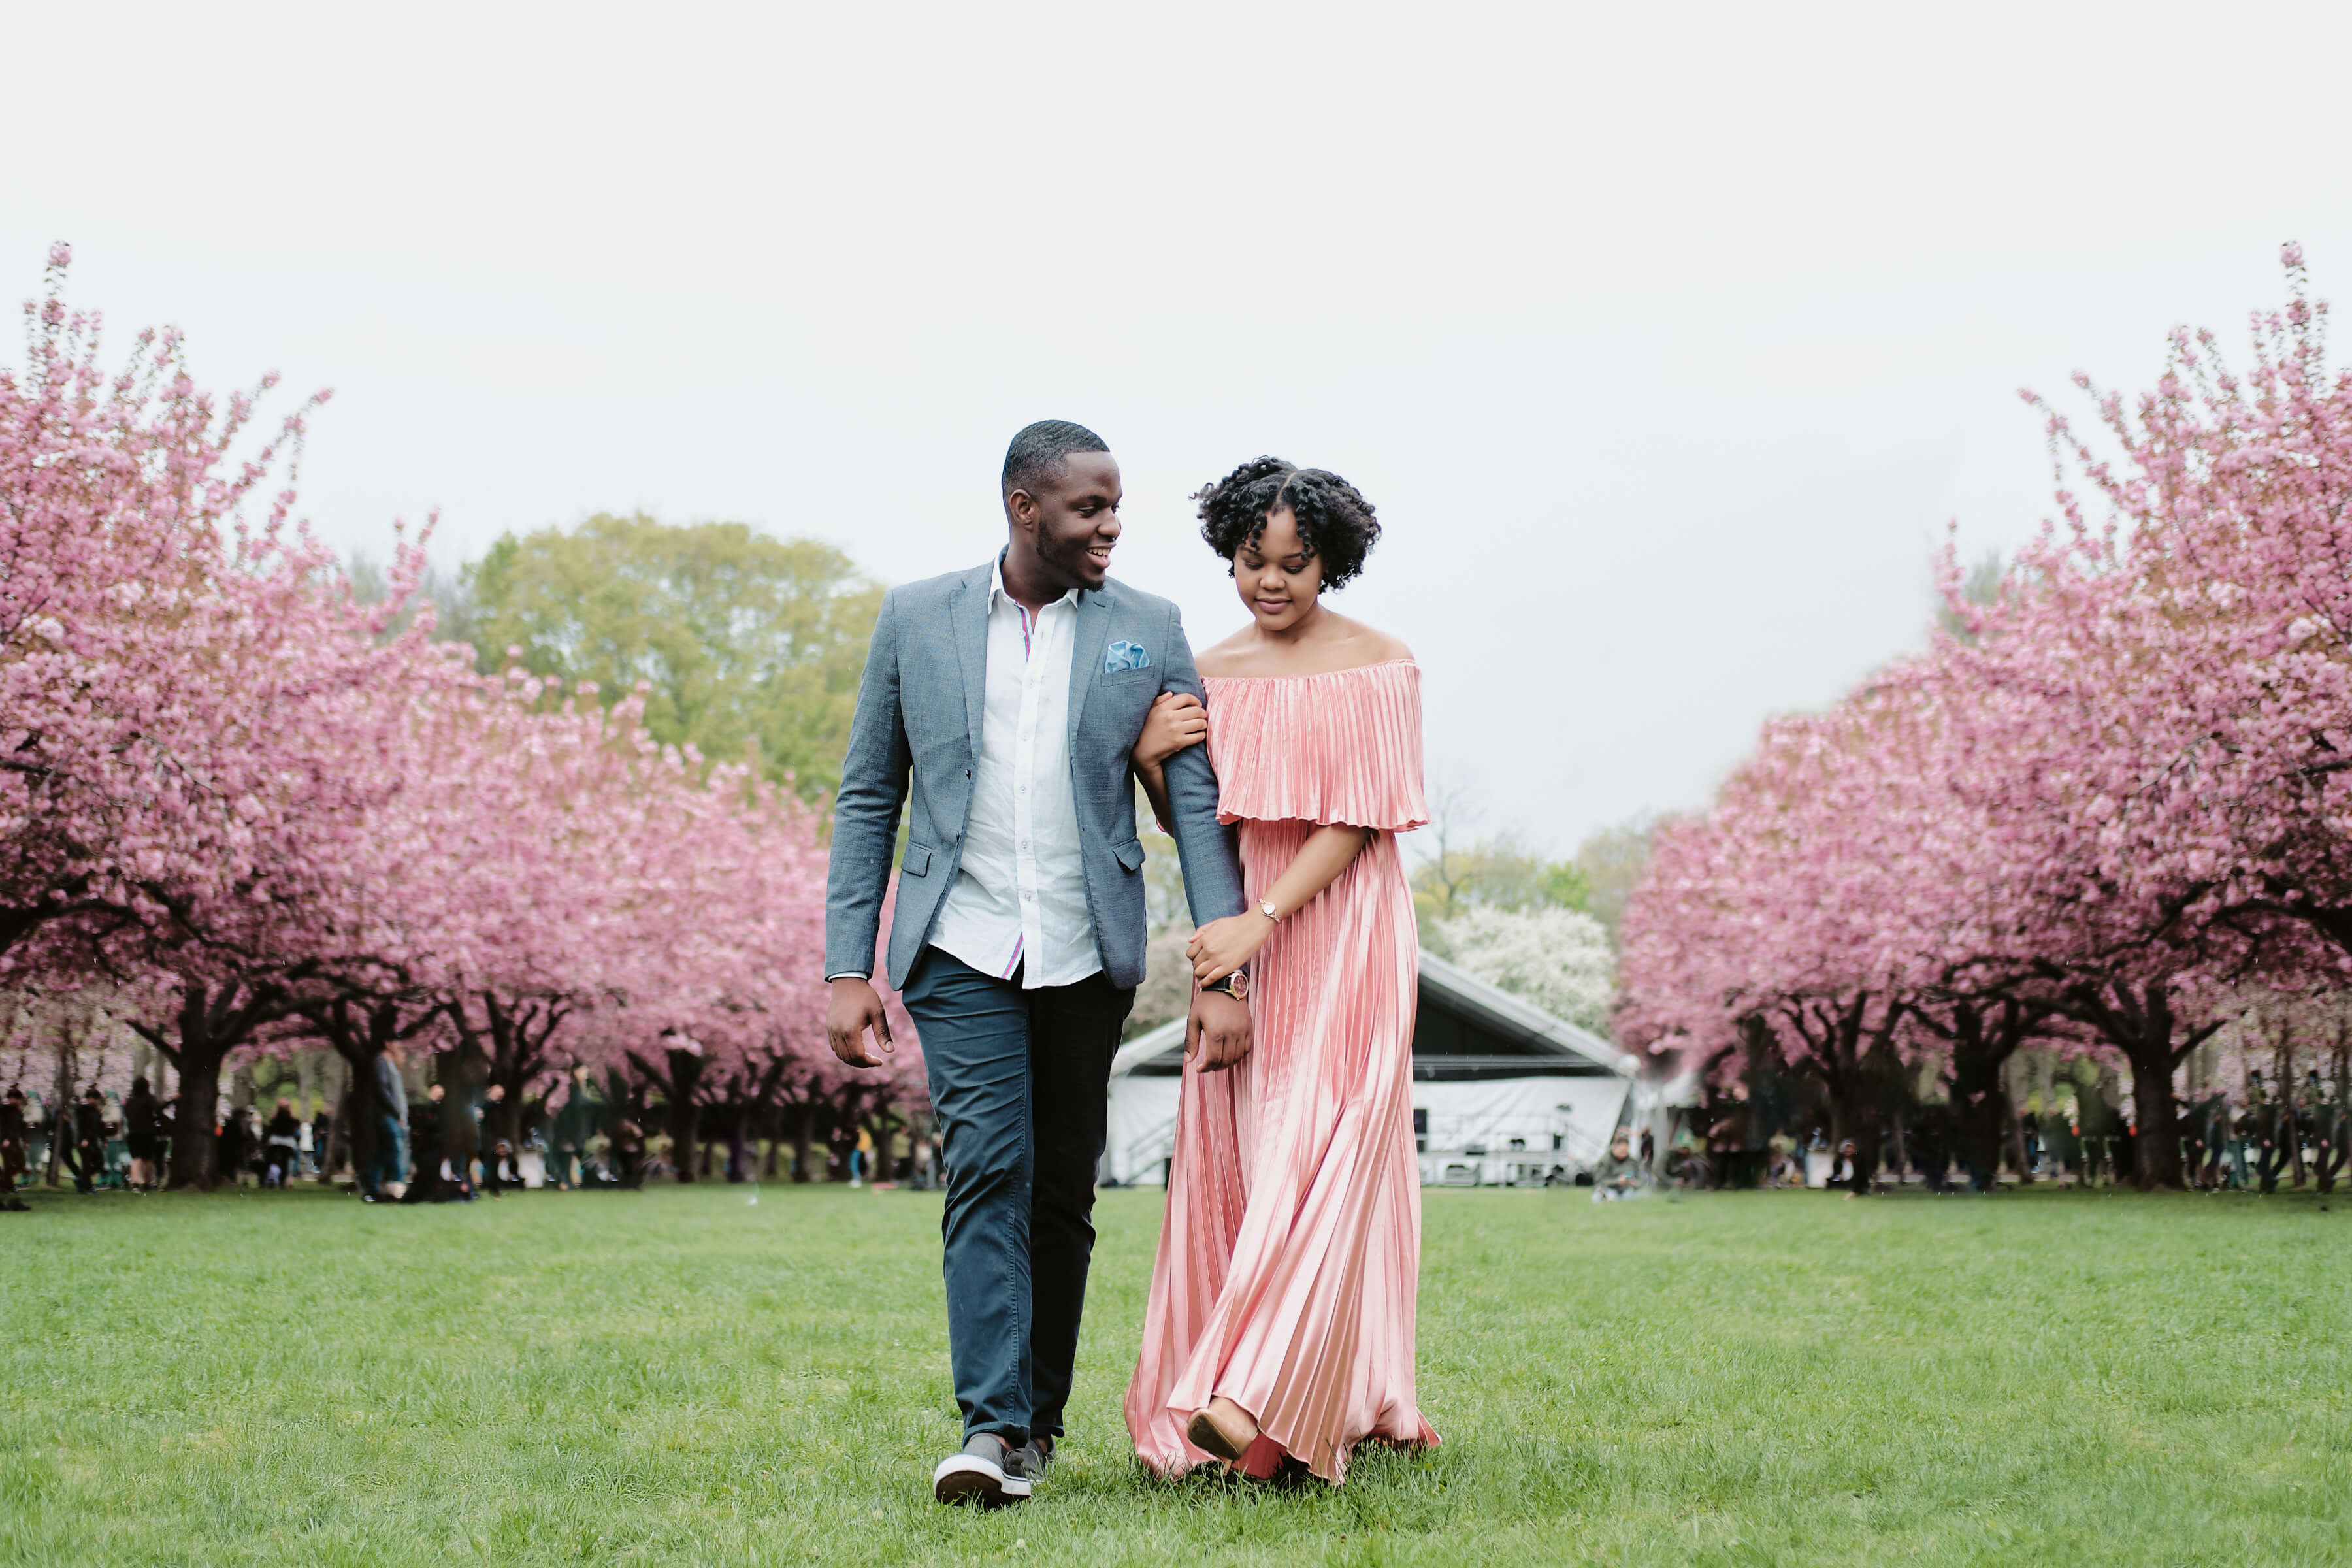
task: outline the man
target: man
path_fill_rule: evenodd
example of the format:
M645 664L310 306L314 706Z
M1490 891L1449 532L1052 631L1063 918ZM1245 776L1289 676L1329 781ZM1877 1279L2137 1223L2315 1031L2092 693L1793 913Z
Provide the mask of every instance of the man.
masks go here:
M72 1166L78 1193L90 1194L98 1178L105 1172L107 1134L103 1100L100 1090L94 1085L86 1090L72 1123Z
M427 1085L424 1100L409 1107L406 1128L408 1153L414 1168L402 1201L411 1205L444 1201L449 1196L452 1184L440 1174L447 1152L445 1142L446 1089L440 1081Z
M1593 1174L1594 1202L1612 1201L1639 1195L1644 1172L1634 1159L1627 1131L1621 1129L1615 1132L1606 1156L1597 1163Z
M368 1068L373 1143L373 1156L359 1174L363 1202L397 1201L405 1191L407 1099L398 1055L399 1047L394 1044L373 1058Z
M952 1373L966 1442L934 1471L935 1497L994 1504L1028 1497L1063 1431L1093 1237L1093 1180L1105 1133L1108 1068L1144 968L1146 913L1129 754L1159 695L1202 691L1175 607L1108 578L1122 494L1118 466L1100 438L1080 426L1047 420L1014 436L1000 478L1007 541L996 557L972 569L895 589L885 597L867 655L837 801L827 895L828 1037L844 1062L867 1068L895 1047L870 974L902 803L910 814L886 967L919 1027L947 1167L943 1233ZM1204 747L1191 746L1163 764L1189 902L1197 924L1240 912L1243 889ZM1222 1063L1248 1047L1245 982L1192 998L1188 1041Z
M554 1117L552 1144L549 1159L550 1184L562 1190L572 1190L575 1181L575 1163L584 1163L588 1144L597 1129L591 1100L590 1068L583 1064L573 1070L572 1081L565 1101ZM582 1168L576 1179L585 1181L587 1173Z
M12 1086L0 1101L0 1212L27 1212L28 1206L16 1195L28 1169L28 1130L26 1113L26 1098L20 1087Z

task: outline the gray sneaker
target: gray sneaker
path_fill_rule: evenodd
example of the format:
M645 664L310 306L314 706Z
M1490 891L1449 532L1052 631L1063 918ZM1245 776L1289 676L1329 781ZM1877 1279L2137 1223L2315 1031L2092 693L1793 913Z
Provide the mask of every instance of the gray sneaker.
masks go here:
M1033 1484L1002 1438L992 1433L977 1433L969 1437L961 1451L942 1461L934 1471L934 1496L941 1503L973 1501L991 1509L1026 1500L1031 1495Z
M1033 1436L1027 1444L1008 1453L1004 1462L1008 1474L1019 1476L1034 1485L1043 1482L1055 1459L1055 1446L1054 1437L1040 1435Z

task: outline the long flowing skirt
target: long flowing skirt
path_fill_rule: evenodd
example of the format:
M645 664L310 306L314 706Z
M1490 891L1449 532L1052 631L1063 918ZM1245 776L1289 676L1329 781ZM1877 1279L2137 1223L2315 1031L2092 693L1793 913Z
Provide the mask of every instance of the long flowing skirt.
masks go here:
M1367 1437L1428 1446L1439 1440L1416 1406L1413 1364L1421 1204L1411 1113L1411 1051L1417 993L1418 942L1411 895L1394 835L1380 832L1323 894L1285 921L1253 963L1253 1052L1240 1066L1214 1074L1185 1068L1167 1203L1138 1368L1126 1396L1126 1417L1140 1458L1165 1475L1213 1458L1184 1438L1188 1418L1217 1394L1232 1398L1257 1420L1262 1433L1242 1468L1268 1476L1287 1454L1327 1480L1341 1482L1353 1447ZM1243 821L1239 838L1245 885L1253 903L1290 862L1314 825Z

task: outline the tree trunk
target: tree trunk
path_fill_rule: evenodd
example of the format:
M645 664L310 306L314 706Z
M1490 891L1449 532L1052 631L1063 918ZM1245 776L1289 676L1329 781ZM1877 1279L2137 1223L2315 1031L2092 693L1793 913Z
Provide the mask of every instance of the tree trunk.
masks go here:
M344 1088L337 1099L336 1107L331 1120L326 1147L320 1155L320 1182L323 1184L331 1184L335 1173L343 1163L351 1145L352 1096L348 1074Z
M2008 1053L2000 1048L1998 1031L1987 1031L1984 1019L1973 1005L1957 1008L1948 1067L1948 1097L1958 1158L1973 1186L1981 1191L1991 1187L1990 1173L2000 1159L2000 1069Z
M2130 1139L2135 1184L2143 1191L2186 1190L2179 1108L2172 1086L2173 1074L2179 1062L2219 1025L2210 1025L2196 1033L2185 1047L2176 1047L2177 1022L2170 1009L2170 991L2163 981L2152 981L2137 990L2124 982L2101 982L2071 991L2068 1010L2076 1019L2095 1028L2114 1046L2132 1070L2135 1133ZM2093 1136L2085 1120L2085 1137Z
M696 1094L703 1069L703 1059L694 1053L673 1047L667 1051L669 1072L667 1119L672 1145L671 1162L676 1180L683 1184L694 1182L698 1138L698 1107Z
M801 1105L795 1122L793 1141L794 1163L793 1179L796 1184L813 1181L810 1170L815 1108L813 1100Z
M749 1117L744 1108L739 1104L731 1108L728 1143L729 1167L727 1180L730 1184L743 1184L751 1177L750 1149L746 1132Z
M175 1116L170 1160L169 1186L173 1190L210 1191L215 1183L217 1142L214 1119L220 1091L220 1058L215 1053L189 1049L184 1044L179 1065L180 1098Z
M2133 1092L2137 1134L2133 1140L2136 1184L2144 1191L2185 1191L2178 1111L2171 1086L2172 1055L2169 1028L2144 1052L2128 1055L2133 1069Z
M506 1097L492 1109L493 1140L504 1139L512 1151L519 1152L522 1149L524 1111L522 1085L519 1081L506 1085Z
M65 1144L70 1135L68 1130L72 1107L73 1056L70 1036L61 1025L58 1034L57 1064L52 1090L45 1184L54 1188L60 1184Z
M1850 1189L1855 1194L1867 1195L1871 1193L1882 1154L1882 1132L1875 1117L1864 1117L1858 1121L1849 1135L1855 1147Z

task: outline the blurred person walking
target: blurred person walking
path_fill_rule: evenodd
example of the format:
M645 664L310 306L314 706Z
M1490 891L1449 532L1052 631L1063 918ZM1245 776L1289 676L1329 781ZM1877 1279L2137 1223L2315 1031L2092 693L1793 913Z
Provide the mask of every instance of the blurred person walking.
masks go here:
M407 1099L395 1046L390 1046L369 1064L368 1095L373 1149L358 1177L362 1201L372 1203L398 1200L405 1191Z
M163 1109L151 1089L149 1081L143 1075L135 1078L123 1108L125 1137L130 1161L130 1184L134 1191L151 1192L159 1184L163 1143Z
M427 1086L425 1098L410 1105L407 1121L409 1153L412 1168L408 1187L401 1201L415 1204L442 1201L450 1182L443 1174L446 1146L445 1142L446 1089L437 1081Z
M97 1177L104 1171L108 1136L102 1095L94 1085L86 1090L79 1107L73 1114L70 1131L71 1163L77 1193L92 1193Z
M281 1189L299 1169L301 1124L289 1099L280 1098L264 1131L264 1188Z
M16 1194L29 1169L28 1126L26 1112L26 1097L22 1089L12 1085L0 1100L0 1212L27 1212L28 1206Z

